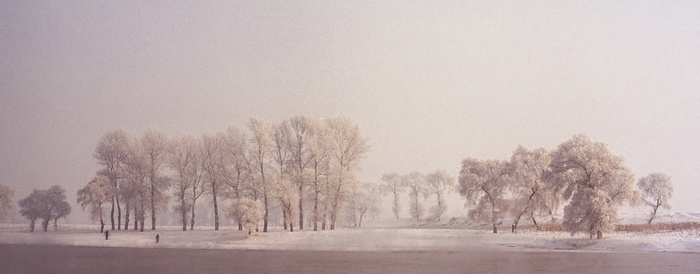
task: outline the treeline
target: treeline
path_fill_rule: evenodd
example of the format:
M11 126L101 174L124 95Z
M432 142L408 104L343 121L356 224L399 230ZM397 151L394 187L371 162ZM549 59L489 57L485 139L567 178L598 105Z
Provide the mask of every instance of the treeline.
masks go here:
M454 177L450 176L443 170L438 170L433 173L426 175L419 172L412 172L407 174L391 173L382 175L382 192L389 194L393 198L392 209L395 218L399 220L399 215L401 211L400 194L408 190L409 198L409 213L411 217L417 221L421 221L425 214L425 208L420 198L422 196L426 198L434 195L436 199L436 204L430 208L431 218L439 222L447 210L447 204L444 197L455 188L455 181Z
M232 200L223 212L236 220L240 229L257 229L258 220L263 219L263 232L268 231L269 213L274 206L282 209L284 226L293 231L296 222L304 230L305 213L310 212L313 229L334 229L340 215L348 206L361 203L350 198L362 196L354 174L369 149L368 139L361 131L357 123L344 115L315 120L304 116L296 116L278 123L272 123L259 118L251 118L245 130L232 126L221 132L196 136L189 134L169 137L157 129L148 129L138 138L121 129L105 133L98 142L93 155L102 167L85 187L78 191L78 203L84 208L89 208L93 218L100 220L103 230L107 216L112 229L128 229L133 219L133 228L143 231L146 219L150 218L151 229L155 231L159 213L167 210L169 204L175 204L173 209L180 215L183 230L195 227L195 205L205 196L211 198L214 216L214 230L219 229L222 200ZM311 205L311 209L305 209L305 205Z
M545 219L565 203L563 225L570 233L584 232L601 239L604 232L612 231L618 219L618 207L625 203L635 206L643 202L653 208L648 223L652 221L659 207L669 208L668 202L673 190L670 177L664 174L654 173L640 179L636 185L634 174L624 164L623 157L612 154L605 143L592 142L586 135L576 135L552 151L541 148L530 151L521 145L514 151L509 161L493 160L482 160L470 158L463 160L459 178L459 192L467 201L465 206L469 207L469 215L471 219L488 222L493 225L493 232L497 233L497 226L509 217L512 221L512 230L515 231L520 220L526 218L530 220L537 226L540 220Z

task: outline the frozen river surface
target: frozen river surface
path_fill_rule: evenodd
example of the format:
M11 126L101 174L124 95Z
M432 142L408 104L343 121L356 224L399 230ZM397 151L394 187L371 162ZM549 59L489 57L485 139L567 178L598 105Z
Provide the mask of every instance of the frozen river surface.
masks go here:
M50 245L15 245L1 244L0 249L0 272L5 273L530 273L537 272L560 273L700 273L700 254L681 252L601 252L579 251L516 251L500 250L470 251L323 251L301 250L234 250L212 249L147 248L111 247L85 247Z

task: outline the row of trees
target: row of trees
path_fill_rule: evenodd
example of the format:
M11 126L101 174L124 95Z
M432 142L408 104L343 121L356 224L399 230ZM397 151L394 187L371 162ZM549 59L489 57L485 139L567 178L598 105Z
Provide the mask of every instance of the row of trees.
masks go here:
M673 192L669 176L662 174L653 174L640 179L636 188L634 182L634 175L624 164L623 157L612 154L604 143L593 142L586 135L576 135L551 152L541 148L530 151L521 145L514 151L509 161L468 159L463 160L459 178L459 193L467 199L466 207L470 207L469 216L477 220L487 221L493 225L493 232L497 233L497 225L505 218L512 218L513 230L517 229L518 222L524 217L531 219L534 224L538 225L538 219L552 214L560 205L565 204L563 226L573 234L579 232L589 233L591 238L595 235L601 239L603 232L611 231L618 218L618 207L623 204L638 205L642 200L654 208L648 223L650 224L660 206L668 208L668 200Z
M340 214L359 187L354 175L369 148L367 137L361 132L358 124L344 115L317 120L303 116L296 116L276 124L257 118L250 118L247 132L232 126L225 131L196 137L190 134L168 137L159 129L149 129L140 137L134 137L121 129L105 133L100 139L93 155L102 167L85 187L78 191L78 201L83 208L89 208L94 218L105 224L104 210L109 207L109 219L112 229L120 229L124 219L124 230L129 228L130 216L134 218L134 229L143 229L146 216L150 217L152 230L156 229L158 213L167 209L169 202L174 202L174 208L181 217L183 230L195 228L195 204L203 196L211 197L213 208L215 230L219 229L219 206L224 199L234 200L225 212L238 221L240 230L254 214L241 208L254 208L257 200L262 206L263 231L267 232L270 210L276 206L282 209L285 229L293 230L296 221L303 230L306 211L311 211L314 230L318 230L318 222L325 230L327 222L333 230ZM305 210L304 205L312 204L312 210Z
M425 213L425 209L421 201L420 197L426 198L435 195L437 203L430 210L432 217L439 222L447 209L447 205L444 196L455 188L455 179L447 174L444 170L438 170L433 173L427 175L417 172L413 172L403 175L396 173L383 174L382 179L382 191L391 195L393 199L392 210L395 218L398 219L401 209L401 204L399 200L400 194L407 190L409 191L409 215L419 222Z

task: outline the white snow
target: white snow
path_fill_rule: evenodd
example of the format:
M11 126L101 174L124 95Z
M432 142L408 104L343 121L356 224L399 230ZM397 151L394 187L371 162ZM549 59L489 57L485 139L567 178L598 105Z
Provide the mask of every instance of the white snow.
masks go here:
M467 229L463 226L436 228L424 228L408 220L390 221L366 221L367 228L356 229L342 228L332 231L313 231L307 230L291 232L282 230L278 227L272 227L270 232L247 238L245 232L237 231L237 227L225 226L219 231L214 231L212 227L197 226L194 231L181 231L181 227L161 227L155 231L110 231L109 240L105 240L97 225L61 225L58 232L28 232L27 225L0 225L0 244L50 244L82 246L141 247L198 248L268 250L351 250L355 251L452 250L456 251L463 250L564 251L610 252L625 251L650 252L700 252L700 231L694 230L656 233L652 234L615 232L606 234L603 240L589 240L587 235L571 235L565 232L547 232L525 231L514 234L504 227L498 234L492 234L488 229ZM700 214L694 213L674 213L662 216L661 221L698 221ZM155 234L160 234L160 244L155 243ZM628 219L643 218L630 215L622 217Z

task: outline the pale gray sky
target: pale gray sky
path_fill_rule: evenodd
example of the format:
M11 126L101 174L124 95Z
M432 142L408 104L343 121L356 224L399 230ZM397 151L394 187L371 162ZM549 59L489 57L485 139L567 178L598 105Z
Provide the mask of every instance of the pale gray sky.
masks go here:
M15 201L24 197L34 188L46 188L54 184L64 185L73 204L76 190L85 185L99 168L91 155L100 135L119 126L138 136L149 126L161 127L169 135L223 130L230 125L243 126L253 114L275 122L300 114L318 118L343 113L357 120L373 146L358 177L364 181L378 181L383 173L419 171L426 173L442 168L457 177L462 158L507 159L518 144L553 149L576 133L588 134L595 141L607 143L613 153L623 155L638 178L652 172L664 172L673 177L675 192L671 203L677 211L700 211L700 16L700 3L693 1L440 1L274 1L238 1L207 4L176 1L119 1L107 3L92 1L0 1L0 182L16 189Z

